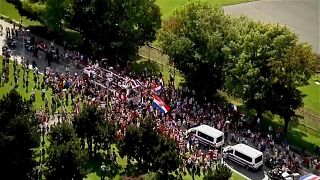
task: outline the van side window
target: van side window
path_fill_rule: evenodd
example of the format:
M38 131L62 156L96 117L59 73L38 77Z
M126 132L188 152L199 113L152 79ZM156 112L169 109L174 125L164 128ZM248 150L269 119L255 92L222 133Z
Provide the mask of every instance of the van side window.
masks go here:
M211 142L214 142L212 137L209 136L199 131L198 132L198 136L199 136Z
M262 161L262 156L260 156L255 159L255 163L258 163Z
M252 158L246 155L244 155L244 154L237 151L235 151L235 155L243 159L244 160L249 161L247 162L252 162Z
M218 143L222 141L223 137L224 136L221 136L217 138L216 143Z

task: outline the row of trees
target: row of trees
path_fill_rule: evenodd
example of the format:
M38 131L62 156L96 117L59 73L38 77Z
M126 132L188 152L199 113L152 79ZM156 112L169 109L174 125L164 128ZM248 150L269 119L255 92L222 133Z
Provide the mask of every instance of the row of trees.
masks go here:
M159 7L154 0L143 0L135 1L119 0L115 1L95 0L22 0L24 1L8 0L17 4L20 14L38 20L52 32L59 32L64 30L64 28L69 28L79 32L84 40L82 50L86 53L109 59L109 63L124 65L134 57L138 51L139 47L155 40L155 36L158 30L161 26L161 16Z
M278 24L265 24L258 22L251 21L245 17L232 17L225 15L223 11L219 7L213 6L207 3L191 3L175 13L168 21L164 22L163 28L161 29L159 38L164 52L169 55L174 65L185 75L187 84L193 89L197 90L197 95L201 98L205 97L210 98L219 90L225 90L231 95L243 99L247 107L256 110L258 118L262 118L263 112L270 111L284 118L285 122L285 135L288 128L288 123L295 114L295 110L303 105L303 95L297 87L306 85L308 81L315 71L316 63L316 58L310 46L306 44L298 42L298 37L286 27Z
M107 152L107 157L111 156L110 150L112 144L116 143L116 135L117 123L111 120L106 121L104 113L92 107L84 107L80 114L76 116L73 124L65 122L59 123L51 128L45 139L49 144L43 152L40 147L40 122L38 117L32 109L32 105L21 97L15 90L13 90L0 100L0 165L3 171L14 179L37 179L40 174L40 168L44 173L46 179L82 179L87 175L86 166L89 159L102 152ZM125 136L117 144L120 156L127 159L129 174L156 172L160 171L163 176L168 176L168 174L178 169L179 163L179 153L177 145L173 140L165 138L154 131L154 120L147 118L141 120L141 124L139 127L131 125L127 128ZM41 168L40 162L35 160L40 155L44 160ZM104 162L111 162L105 159ZM41 149L42 153L38 153ZM42 144L45 145L45 140Z

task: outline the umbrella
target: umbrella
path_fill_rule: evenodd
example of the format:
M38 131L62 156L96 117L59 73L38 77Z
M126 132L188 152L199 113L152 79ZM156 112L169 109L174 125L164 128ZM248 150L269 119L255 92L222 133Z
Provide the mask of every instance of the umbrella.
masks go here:
M308 174L306 175L305 175L299 178L299 180L320 180L320 177L313 174Z

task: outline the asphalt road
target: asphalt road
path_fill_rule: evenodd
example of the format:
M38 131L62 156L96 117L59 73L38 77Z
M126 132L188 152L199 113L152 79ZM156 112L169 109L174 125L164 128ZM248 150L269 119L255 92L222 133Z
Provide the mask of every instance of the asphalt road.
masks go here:
M76 68L74 64L70 62L67 62L61 59L59 63L55 62L51 62L51 68L56 72L60 73L65 73L66 67L68 67L69 71L72 73L76 73L80 74L81 73L81 69ZM21 62L21 57L24 57L28 59L31 64L32 60L33 60L32 53L28 51L23 48L23 41L19 39L16 43L17 47L15 48L10 48L12 51L12 57L16 57L19 63ZM40 72L44 71L48 64L45 60L45 55L43 52L39 51L38 55L39 57L35 59L37 66L38 67ZM3 25L4 28L2 36L0 36L0 52L2 55L2 48L5 44L5 28L8 27L13 28L12 24L10 24L2 20L0 20L0 24ZM62 52L63 52L61 47L55 45L55 48L59 48L61 53ZM36 37L36 40L40 40L42 38ZM35 35L29 34L33 37Z
M228 160L224 161L234 170L243 176L248 179L255 180L268 180L267 174L266 174L270 169L264 166L263 166L262 170L256 171L257 172L247 170L243 167L239 165Z
M234 5L224 7L224 11L229 14L235 15L239 15L243 14L255 20L264 22L269 23L277 23L287 25L293 32L297 33L301 42L307 42L312 45L313 51L320 54L320 25L319 21L320 17L320 0L261 0L252 2Z

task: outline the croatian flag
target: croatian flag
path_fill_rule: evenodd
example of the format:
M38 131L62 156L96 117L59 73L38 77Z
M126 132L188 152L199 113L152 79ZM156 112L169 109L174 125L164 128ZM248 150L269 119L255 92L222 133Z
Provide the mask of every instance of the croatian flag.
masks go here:
M155 87L154 90L158 95L162 92L162 85L159 85Z
M299 178L299 180L320 180L320 177L313 174L308 174L306 175L305 175Z
M153 107L160 110L160 112L165 113L169 112L170 111L170 107L164 103L164 102L160 97L156 96L153 97L152 107Z

